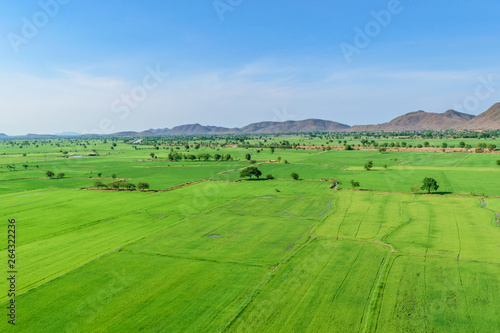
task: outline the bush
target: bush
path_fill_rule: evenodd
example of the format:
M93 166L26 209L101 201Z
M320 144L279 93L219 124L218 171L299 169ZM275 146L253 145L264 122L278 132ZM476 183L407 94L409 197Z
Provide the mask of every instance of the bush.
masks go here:
M149 189L149 184L146 182L140 182L137 184L137 188L142 190L145 189Z
M94 183L94 186L98 188L104 187L107 188L107 185L103 184L102 181L98 180L97 179Z
M290 176L291 176L292 179L297 180L299 179L299 175L297 173L293 172L292 172Z
M271 174L267 174L266 177L267 180L271 180L275 179L273 175Z
M62 179L60 178L64 178L65 174L64 172L60 172L57 176L57 178Z

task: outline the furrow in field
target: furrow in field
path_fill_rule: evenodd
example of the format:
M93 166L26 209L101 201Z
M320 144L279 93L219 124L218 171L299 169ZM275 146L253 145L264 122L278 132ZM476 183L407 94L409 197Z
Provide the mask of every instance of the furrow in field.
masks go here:
M357 238L358 233L365 218L365 217L370 209L371 209L373 202L373 193L370 197L370 202L368 206L360 220L354 238Z
M381 305L383 300L385 287L394 262L399 256L393 256L391 252L385 259L384 264L376 281L375 287L370 295L369 301L368 312L364 315L367 319L363 328L361 332L376 332L378 328L378 323L380 315L381 309Z

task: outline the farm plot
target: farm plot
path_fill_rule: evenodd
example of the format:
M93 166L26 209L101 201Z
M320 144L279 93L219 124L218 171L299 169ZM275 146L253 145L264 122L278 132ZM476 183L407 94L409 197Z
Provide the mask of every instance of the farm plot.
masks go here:
M496 265L447 260L428 257L400 256L393 261L383 295L378 322L371 328L378 332L396 331L401 332L424 331L431 332L486 332L497 331L500 327L499 313L500 303L497 296L500 292L500 288L497 277L500 272L500 267Z
M135 331L166 332L214 332L230 320L243 302L253 291L267 273L268 269L258 267L184 259L142 254L119 252L107 255L19 297L17 302L24 305L19 310L17 329L21 332L129 332Z
M314 240L274 274L269 281L248 305L244 312L240 313L234 322L229 324L228 332L239 332L243 331L254 332L350 332L362 330L369 312L371 298L380 269L389 250L380 245L357 242L322 240Z
M0 205L12 211L10 218L15 218L19 227L17 237L17 254L21 259L18 264L19 270L24 276L19 282L17 291L22 292L48 281L129 242L139 239L185 218L208 210L228 201L222 198L206 201L203 206L183 205L181 210L178 205L184 200L185 196L166 193L139 193L59 190L24 196L17 195L1 196ZM7 257L7 248L0 249L0 255ZM0 288L6 288L7 280L1 280ZM1 295L0 302L6 299L6 295ZM75 213L75 207L79 208L80 213Z
M337 239L349 239L376 240L380 238L397 225L405 221L404 217L401 213L403 207L412 197L411 195L345 191L338 191L334 197L335 200L333 204L335 208L334 213L327 218L315 232L318 236Z
M180 256L190 258L202 258L206 260L240 262L266 266L277 265L283 258L305 242L308 238L308 233L312 226L316 225L330 210L328 197L303 198L291 197L261 197L237 200L201 216L191 218L126 247L127 251L172 256Z
M392 244L396 250L408 253L444 257L454 259L500 262L500 247L496 241L500 235L500 229L489 222L494 216L493 212L481 208L479 199L467 198L430 196L414 196L415 200L408 204L402 213L408 218L408 222L382 239Z

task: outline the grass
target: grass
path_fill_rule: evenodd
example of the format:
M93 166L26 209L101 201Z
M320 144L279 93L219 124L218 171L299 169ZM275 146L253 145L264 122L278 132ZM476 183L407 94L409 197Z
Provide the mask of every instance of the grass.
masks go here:
M16 218L18 272L17 293L18 315L16 327L20 332L79 332L140 331L155 332L328 331L391 332L404 331L463 332L500 330L499 312L500 228L496 212L500 212L500 183L494 154L353 151L277 150L272 155L269 149L202 147L195 152L230 153L234 160L222 162L168 162L169 147L133 146L121 142L113 149L101 140L89 140L86 149L67 139L22 147L0 143L0 207L5 216L1 227L6 230L7 218ZM110 181L112 173L131 182L148 181L152 192L83 190L100 177L104 183ZM262 172L284 180L255 180L238 182L240 169L251 164L243 158L249 152ZM409 189L425 177L435 177L440 187L435 195L412 194ZM62 151L86 156L93 148L100 153L97 157L65 158ZM214 179L165 192L161 189L192 181ZM43 173L48 170L67 174L64 179L47 179ZM325 179L340 179L340 186L333 190ZM350 179L361 182L360 190L350 190ZM368 159L375 163L372 172L362 169ZM5 308L8 296L2 291L0 305ZM0 246L0 256L7 257L7 245ZM291 172L297 172L302 180L289 180ZM7 279L1 279L0 290L7 291ZM8 171L7 165L16 165L15 171ZM8 324L0 322L0 332ZM281 162L268 163L280 156ZM151 159L151 151L159 158ZM319 138L310 141L322 144ZM179 151L187 152L181 144Z

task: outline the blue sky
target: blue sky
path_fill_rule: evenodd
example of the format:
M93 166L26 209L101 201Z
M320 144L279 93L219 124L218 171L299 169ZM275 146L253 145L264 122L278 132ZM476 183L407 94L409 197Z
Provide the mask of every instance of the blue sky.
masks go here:
M55 0L27 1L3 0L0 4L0 89L2 98L0 134L52 133L66 131L104 133L167 127L196 122L207 125L240 126L256 121L319 118L337 121L351 125L384 122L404 113L421 109L431 112L443 112L450 108L478 115L500 99L498 52L500 47L498 40L500 3L488 0L477 3L466 1L441 2L420 0L358 1L229 0L99 1Z

